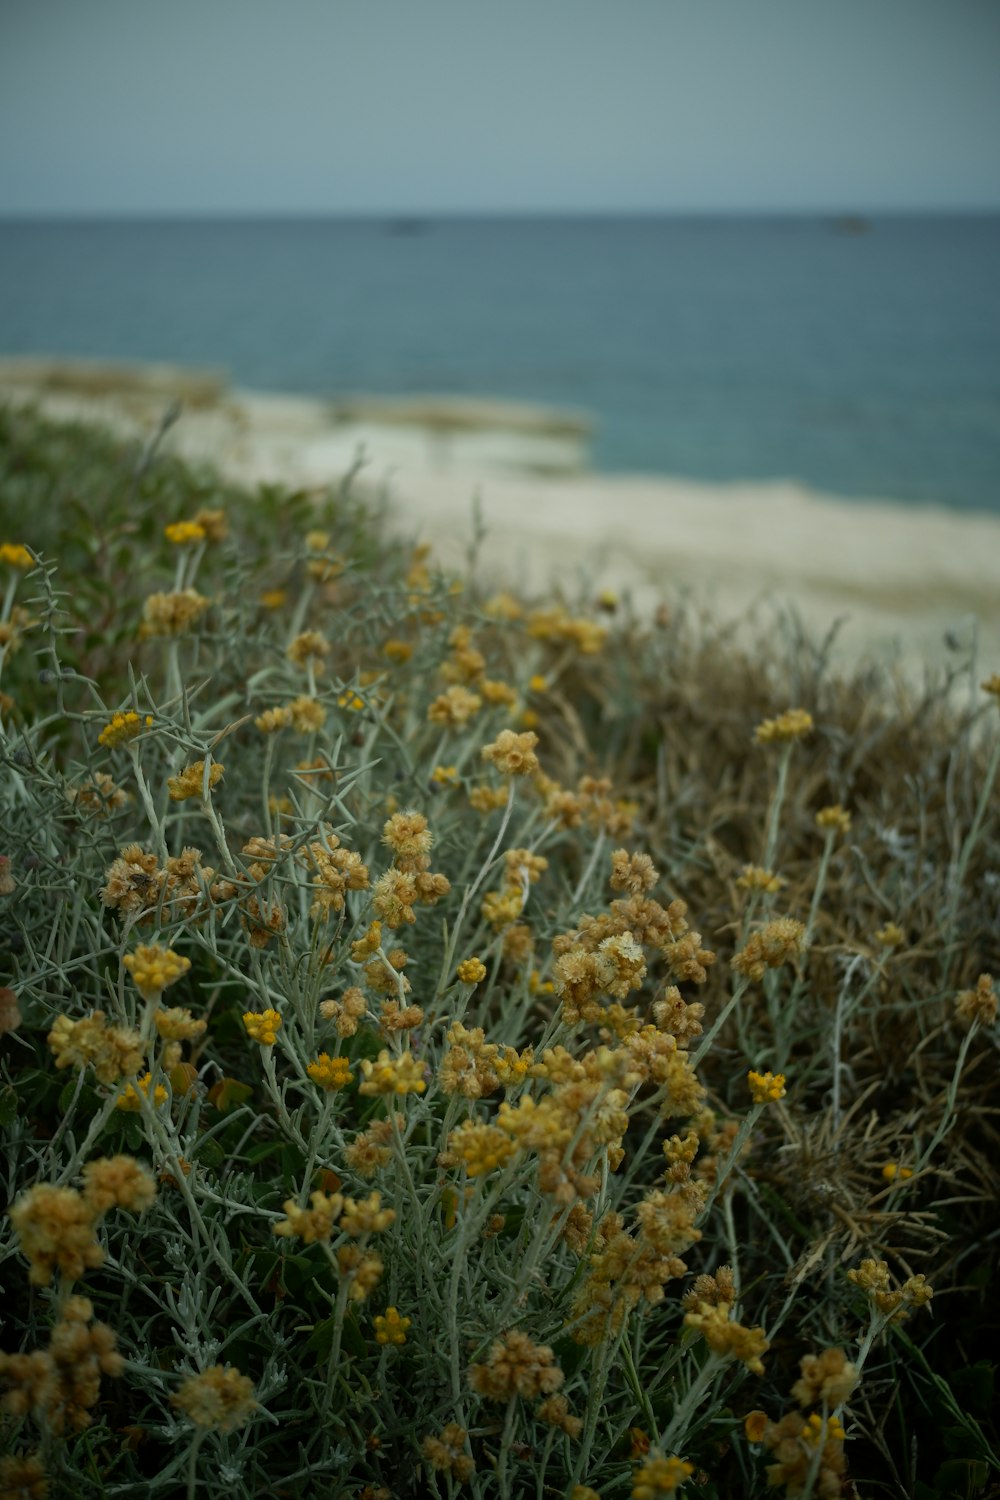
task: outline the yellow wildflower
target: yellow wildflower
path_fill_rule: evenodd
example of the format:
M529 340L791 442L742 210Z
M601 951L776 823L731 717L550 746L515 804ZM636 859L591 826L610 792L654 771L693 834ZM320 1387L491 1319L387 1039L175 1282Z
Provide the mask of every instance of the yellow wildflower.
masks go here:
M123 1093L119 1095L115 1102L115 1109L125 1112L139 1112L142 1108L140 1094L133 1084L129 1083ZM153 1105L158 1108L167 1102L168 1094L166 1087L156 1085L153 1096ZM148 1100L152 1081L152 1074L148 1072L137 1081L139 1090Z
M846 835L850 831L851 825L851 815L839 803L822 808L818 811L815 817L816 826L823 831L832 832L839 832Z
M885 1181L890 1182L898 1180L902 1181L912 1178L913 1170L895 1162L887 1162L881 1169L881 1175Z
M748 1082L754 1104L765 1104L779 1100L785 1095L785 1077L782 1073L774 1074L767 1072L762 1074L751 1070L748 1074Z
M731 1356L741 1361L753 1373L759 1375L765 1373L761 1356L771 1347L762 1328L747 1328L731 1319L731 1305L725 1302L713 1304L702 1302L696 1308L685 1313L684 1324L702 1334L712 1351L722 1356Z
M196 796L203 797L205 793L205 760L200 760L187 766L177 775L168 778L167 784L171 800L182 801ZM216 786L224 774L224 765L214 761L209 768L207 782L209 791Z
M204 527L195 521L180 521L175 523L168 524L164 529L164 537L173 544L180 546L191 546L206 539L206 531Z
M352 712L360 712L366 707L365 700L352 689L346 689L340 693L337 699L337 706Z
M133 954L126 955L123 960L124 967L129 971L135 985L144 999L151 999L176 982L191 969L190 960L159 944L138 946Z
M301 1209L292 1198L283 1203L286 1218L275 1224L273 1232L282 1238L300 1237L305 1244L329 1242L344 1206L343 1196L338 1193L329 1195L318 1189L310 1195L311 1209Z
M376 1342L381 1345L393 1345L400 1346L406 1343L406 1331L411 1325L412 1320L408 1317L402 1317L395 1306L390 1306L387 1310L385 1315L377 1315L374 1319Z
M784 878L763 867L751 864L743 866L742 871L736 882L737 887L751 891L759 891L767 893L776 893L787 883Z
M260 605L266 609L273 611L282 608L287 601L287 590L279 588L262 591L260 598Z
M415 1060L409 1050L394 1059L386 1049L382 1049L374 1062L369 1059L362 1060L360 1066L365 1080L358 1089L362 1095L371 1096L394 1094L423 1093L426 1088L424 1064Z
M396 1215L394 1210L381 1208L381 1194L374 1190L367 1198L358 1200L348 1197L344 1199L343 1210L340 1226L345 1233L356 1238L373 1233L384 1231L394 1223Z
M263 733L272 733L288 726L292 721L291 710L287 707L277 707L266 710L254 720L256 728Z
M494 1170L505 1165L516 1152L516 1144L501 1128L476 1120L467 1120L449 1134L447 1150L439 1155L439 1163L444 1166L464 1165L468 1176L472 1178L485 1175Z
M103 746L112 748L138 737L144 727L151 727L153 723L153 716L147 715L144 720L134 711L114 713L111 720L98 736L98 743Z
M275 1010L269 1008L260 1013L250 1012L244 1013L242 1019L248 1035L252 1040L263 1046L273 1046L282 1023L281 1015Z
M814 729L814 722L810 713L802 709L792 707L774 719L766 719L754 730L754 739L759 744L793 741L806 735Z
M307 1065L307 1074L316 1083L326 1091L332 1091L345 1087L352 1081L349 1060L341 1056L331 1057L325 1052L321 1052L316 1060Z
M675 1456L665 1457L655 1449L651 1449L649 1456L635 1474L632 1492L632 1500L656 1500L662 1496L672 1494L684 1484L694 1471L694 1465Z
M35 566L34 560L26 547L22 544L16 544L5 542L0 545L0 563L22 571L28 571Z
M456 785L459 781L459 774L455 765L437 765L431 773L430 780L433 785L440 786Z
M461 962L457 968L457 976L460 981L465 984L475 985L482 981L486 976L487 971L486 967L478 957L471 957Z
M326 721L327 711L316 699L303 695L291 701L287 707L292 726L296 732L305 734L315 732L322 728Z
M905 940L905 934L902 928L895 923L889 922L875 932L874 936L876 941L885 947L899 947Z
M398 639L389 639L383 644L382 651L386 658L394 662L402 664L408 662L412 657L414 648L412 644Z

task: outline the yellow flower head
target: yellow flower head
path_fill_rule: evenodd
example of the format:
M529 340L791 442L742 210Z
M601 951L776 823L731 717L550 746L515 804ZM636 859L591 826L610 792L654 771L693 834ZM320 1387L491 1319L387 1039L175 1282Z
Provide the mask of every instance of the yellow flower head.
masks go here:
M136 738L144 727L151 727L153 723L153 716L147 715L144 720L134 711L114 713L111 720L98 736L98 743L105 747L112 748Z
M766 719L755 728L754 739L759 744L793 741L810 733L814 727L812 716L805 710L792 707L774 719Z
M242 1019L248 1035L251 1039L263 1046L272 1046L276 1041L277 1033L281 1026L282 1019L279 1013L272 1009L267 1009L260 1013L250 1012L244 1014Z
M406 1331L411 1325L411 1319L407 1317L402 1317L395 1306L390 1306L387 1310L385 1315L376 1315L374 1320L376 1342L381 1345L395 1345L400 1346L406 1343Z
M22 571L28 571L35 566L34 560L24 545L5 542L0 545L0 563Z
M164 537L173 544L180 546L191 546L205 540L207 533L205 527L195 521L182 521L169 524L164 528Z
M159 994L186 974L191 968L190 960L158 944L138 946L133 954L126 955L123 960L124 967L129 971L138 990L144 999L150 999Z
M785 1095L785 1076L781 1074L772 1074L771 1072L759 1073L752 1070L748 1073L748 1082L754 1104L765 1104L779 1100Z
M152 1081L152 1074L148 1072L137 1081L138 1089L131 1082L127 1085L125 1091L116 1098L115 1109L125 1112L140 1112L142 1107L140 1093L149 1100ZM152 1102L158 1108L167 1102L168 1094L166 1087L157 1085L153 1093Z
M817 828L825 832L839 832L845 835L851 830L851 815L839 804L834 804L821 809L816 813L815 821Z
M205 796L205 760L200 760L187 766L177 775L168 778L167 784L171 800L178 801ZM209 768L206 787L209 791L217 785L224 773L224 765L214 761Z
M632 1500L657 1500L663 1496L672 1494L681 1487L694 1471L693 1465L675 1456L665 1457L654 1448L635 1474L632 1492Z
M913 1170L894 1162L888 1162L881 1168L881 1174L885 1182L902 1181L913 1177Z
M375 1061L364 1059L360 1064L365 1080L360 1086L359 1091L362 1095L372 1096L394 1094L423 1093L426 1088L424 1064L415 1060L409 1050L394 1058L386 1049L382 1049Z
M487 971L486 967L478 957L470 957L459 964L456 971L458 979L465 984L475 985L482 981L486 976Z
M309 1077L317 1084L328 1092L345 1087L352 1081L349 1060L343 1056L331 1057L325 1052L321 1052L315 1062L309 1063L306 1070Z

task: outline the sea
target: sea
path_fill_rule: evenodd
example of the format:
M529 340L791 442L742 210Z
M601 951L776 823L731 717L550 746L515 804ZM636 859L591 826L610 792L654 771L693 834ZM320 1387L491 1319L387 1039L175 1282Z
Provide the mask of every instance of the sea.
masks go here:
M432 393L509 398L590 413L596 423L590 461L598 471L688 476L707 481L793 479L824 493L1000 511L1000 217L635 217L290 218L0 221L0 354L45 354L223 367L242 388L329 396Z

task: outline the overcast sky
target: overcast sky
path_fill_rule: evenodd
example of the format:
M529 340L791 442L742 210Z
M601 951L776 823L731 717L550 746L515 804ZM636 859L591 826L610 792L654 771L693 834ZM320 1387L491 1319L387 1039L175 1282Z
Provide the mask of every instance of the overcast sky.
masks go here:
M1000 2L994 0L84 0L0 0L0 213L348 212L1000 208Z

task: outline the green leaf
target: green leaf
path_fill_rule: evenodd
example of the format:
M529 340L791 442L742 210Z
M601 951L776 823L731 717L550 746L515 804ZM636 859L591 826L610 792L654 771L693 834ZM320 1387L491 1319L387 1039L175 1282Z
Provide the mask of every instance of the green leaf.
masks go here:
M18 1094L12 1085L6 1085L0 1091L0 1128L12 1124L18 1112Z

